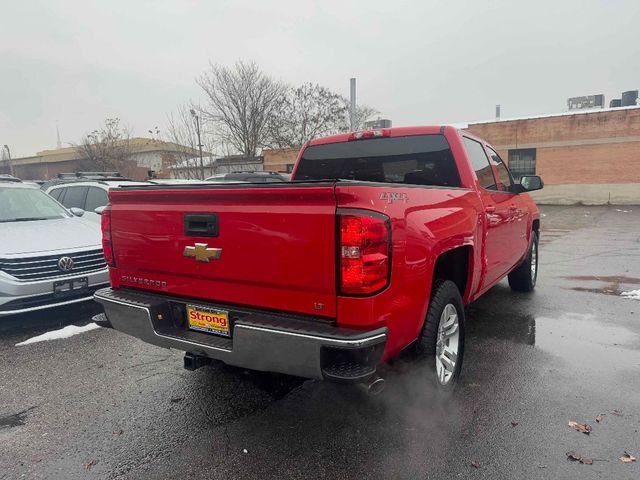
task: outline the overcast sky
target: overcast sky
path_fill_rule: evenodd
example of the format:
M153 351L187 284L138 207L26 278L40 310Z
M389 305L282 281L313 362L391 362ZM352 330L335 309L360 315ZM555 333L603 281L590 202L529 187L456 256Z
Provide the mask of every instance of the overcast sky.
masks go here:
M179 103L202 98L194 80L210 63L232 64L238 59L253 60L274 77L291 83L316 82L348 96L350 76L358 78L358 101L375 107L396 126L471 121L493 118L496 103L501 103L504 117L564 112L568 96L605 93L607 103L622 91L640 88L640 4L638 0L596 0L402 1L243 1L114 0L104 1L3 1L0 18L0 145L8 144L16 157L56 147L56 122L60 129L63 144L78 142L83 134L99 126L106 117L121 117L139 137L156 125L163 131L167 116Z

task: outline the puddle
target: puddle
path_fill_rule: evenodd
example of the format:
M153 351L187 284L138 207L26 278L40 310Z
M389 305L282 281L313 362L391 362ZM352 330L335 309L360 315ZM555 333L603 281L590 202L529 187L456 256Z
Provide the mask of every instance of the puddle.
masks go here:
M569 276L563 277L570 280L585 281L598 281L611 283L616 284L622 283L625 284L640 284L640 278L623 276L592 276L585 275L581 276Z
M477 309L472 306L468 309L467 340L472 343L475 339L504 340L515 343L530 345L563 359L579 367L584 367L594 371L611 371L617 369L630 369L637 372L640 368L640 336L627 328L607 323L607 318L598 318L590 314L565 313L555 318L543 316L502 314Z
M622 291L618 284L611 284L601 288L574 287L572 287L571 290L583 292L595 293L602 294L618 296L621 295Z
M27 413L36 407L31 407L23 411L13 414L0 417L0 430L7 428L11 428L21 426L25 424L25 418Z
M626 328L597 321L595 315L587 314L566 313L557 318L543 317L536 317L536 347L562 358L578 366L583 370L592 373L597 371L608 372L627 369L637 371L640 364L640 352L638 348L638 335Z
M573 280L588 282L602 282L607 284L599 288L591 287L570 287L570 289L576 291L593 293L609 295L620 296L624 290L620 288L620 284L640 284L640 278L624 276L604 276L583 275L579 276L567 276L562 278Z

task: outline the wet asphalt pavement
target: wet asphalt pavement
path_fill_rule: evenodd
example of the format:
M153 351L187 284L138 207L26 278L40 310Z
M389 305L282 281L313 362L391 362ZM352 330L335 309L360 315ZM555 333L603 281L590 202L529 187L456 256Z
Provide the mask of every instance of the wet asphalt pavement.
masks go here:
M419 478L550 479L571 478L640 479L640 461L624 465L618 458L626 451L640 459L640 301L620 297L622 291L640 289L640 207L545 207L540 251L541 265L535 294L513 294L504 281L468 308L466 350L460 388L449 398L438 395L430 381L432 369L403 358L384 368L388 386L380 397L367 397L351 387L274 375L267 378L216 364L191 373L182 369L182 354L151 346L112 330L97 329L71 338L16 347L16 343L66 323L87 324L95 307L74 308L0 321L0 479L29 478L96 478L115 479L170 478ZM575 451L595 460L592 466L568 461L565 452ZM589 423L594 429L588 436L566 426L569 420ZM605 414L601 424L594 421L597 414Z

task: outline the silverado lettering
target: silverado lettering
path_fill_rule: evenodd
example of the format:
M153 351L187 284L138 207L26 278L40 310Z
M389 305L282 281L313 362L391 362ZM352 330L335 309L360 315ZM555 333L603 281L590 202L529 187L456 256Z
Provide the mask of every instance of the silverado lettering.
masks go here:
M163 288L167 287L167 282L145 278L141 278L133 276L123 275L121 277L121 281L127 283L131 283L149 286L154 286Z
M540 215L527 191L543 188L538 176L525 176L515 183L501 157L486 142L451 126L398 128L343 134L310 141L300 151L290 184L187 184L122 186L109 191L110 204L102 214L103 244L112 286L96 292L95 299L102 304L112 327L156 345L185 351L185 368L194 369L214 359L245 368L283 373L311 378L380 385L376 367L409 348L419 356L433 357L434 379L445 390L455 386L463 363L465 332L465 307L506 276L513 290L531 292L537 280ZM208 248L205 229L185 228L195 218L215 218L216 249ZM146 278L160 273L166 282ZM206 262L216 258L215 267Z

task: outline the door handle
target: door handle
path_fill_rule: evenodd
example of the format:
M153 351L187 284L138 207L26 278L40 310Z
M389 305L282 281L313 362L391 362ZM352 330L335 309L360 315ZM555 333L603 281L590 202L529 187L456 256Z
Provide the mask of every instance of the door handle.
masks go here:
M488 205L490 206L486 206L485 209L486 213L495 213L496 211L496 207L493 205Z

